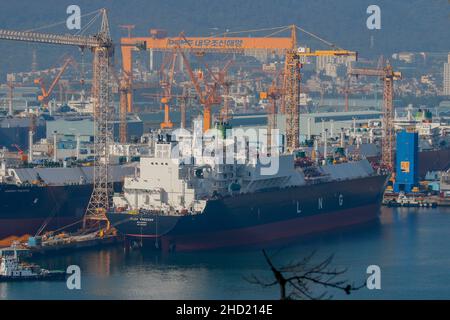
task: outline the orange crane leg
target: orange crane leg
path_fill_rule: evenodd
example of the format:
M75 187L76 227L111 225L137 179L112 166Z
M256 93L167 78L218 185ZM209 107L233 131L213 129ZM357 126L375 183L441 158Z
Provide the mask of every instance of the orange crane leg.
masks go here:
M169 109L169 105L167 104L165 104L164 107L164 123L163 121L160 125L161 129L170 128L174 127L173 126L173 124L170 119Z
M204 110L203 121L203 130L204 132L208 131L211 127L211 109L210 107L206 107Z

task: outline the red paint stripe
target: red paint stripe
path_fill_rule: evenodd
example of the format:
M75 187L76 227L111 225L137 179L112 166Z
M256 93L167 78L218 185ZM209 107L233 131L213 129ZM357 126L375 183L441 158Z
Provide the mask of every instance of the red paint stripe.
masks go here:
M247 246L282 240L292 239L300 236L307 235L358 224L372 220L376 218L380 208L379 204L372 204L366 206L338 211L332 213L300 218L269 224L246 228L196 234L179 236L162 236L162 245L163 249L168 250L172 242L176 244L175 251L189 251L206 250L229 247L243 246Z

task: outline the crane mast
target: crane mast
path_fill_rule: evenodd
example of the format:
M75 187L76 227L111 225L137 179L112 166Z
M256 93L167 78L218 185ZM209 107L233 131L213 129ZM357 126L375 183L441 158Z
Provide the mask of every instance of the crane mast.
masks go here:
M77 46L83 49L88 48L92 50L94 56L93 69L93 82L92 89L94 101L94 150L95 154L94 173L94 187L86 212L84 219L84 226L86 226L86 222L90 220L106 220L105 212L109 207L111 203L112 187L109 177L109 145L112 139L112 131L110 117L112 114L112 108L110 102L109 68L112 61L113 51L113 43L110 35L108 19L106 9L101 9L102 17L100 32L93 36L69 35L59 35L35 32L28 32L0 29L0 39L48 44Z
M372 76L382 78L384 84L383 89L383 126L382 149L382 163L387 169L394 170L394 152L395 136L393 120L394 120L394 112L393 101L394 89L393 85L394 80L401 79L402 75L401 72L395 71L393 69L389 64L383 68L376 69L364 68L353 68L348 71L349 75L357 76L361 75L366 76Z

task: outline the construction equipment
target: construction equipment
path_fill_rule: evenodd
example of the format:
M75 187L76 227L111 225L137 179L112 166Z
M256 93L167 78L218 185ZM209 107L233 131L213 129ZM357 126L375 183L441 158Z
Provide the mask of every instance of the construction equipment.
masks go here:
M286 130L287 150L292 151L299 147L299 114L301 57L334 56L356 55L355 52L344 50L325 50L312 52L307 50L297 50L297 29L317 39L330 46L335 46L319 37L295 25L272 28L272 35L289 30L291 31L291 37L230 37L231 32L227 32L223 37L143 37L121 38L121 45L130 44L137 41L145 43L147 50L171 52L175 46L180 52L184 50L201 55L207 52L220 53L243 53L247 51L268 51L282 55L286 54L283 88L283 99L281 108L286 114ZM189 75L200 98L200 102L204 105L204 130L209 129L211 118L211 106L219 101L215 93L214 86L206 86L205 91L200 94L201 88L192 71L188 71ZM123 69L128 72L132 72L132 46L122 46L122 61ZM128 111L133 110L131 92L128 98ZM187 60L185 56L183 59L187 69ZM262 30L251 30L257 32ZM233 33L244 33L244 31Z
M13 108L14 92L14 88L20 85L16 83L11 79L8 79L7 83L6 84L8 88L8 114L9 116L13 116L14 112Z
M383 81L383 126L382 149L382 165L391 171L394 170L394 152L395 136L393 118L394 120L394 114L393 99L394 91L393 84L394 80L401 79L402 75L401 72L395 71L389 63L383 68L372 69L370 68L350 68L347 74L355 76L372 76L381 78Z
M12 146L17 149L18 153L19 156L21 161L26 162L28 159L27 155L24 152L17 144L13 144L10 146Z
M163 95L160 101L164 107L164 121L160 125L161 129L169 129L173 127L173 123L170 119L170 111L169 104L171 100L172 96L172 86L174 79L175 67L177 59L177 54L175 50L171 53L171 59L169 65L169 72L164 72L164 69L161 70L161 77L160 84L163 91Z
M345 56L352 56L357 60L357 52L339 49L327 50L319 50L313 51L309 48L297 48L296 45L297 42L296 35L297 26L293 25L291 27L291 41L292 45L290 49L286 54L284 77L284 99L281 108L286 115L286 149L289 153L299 148L300 118L299 120L300 109L300 90L302 62L304 58L311 57L319 57L330 56L334 57Z
M211 113L212 105L216 104L220 104L221 100L217 95L216 88L212 85L205 83L203 91L198 78L194 73L188 60L185 54L181 48L178 43L177 48L182 57L183 62L188 72L188 74L194 86L195 90L199 97L199 101L202 106L203 104L203 128L204 132L208 131L211 127Z
M188 102L190 98L190 97L188 94L189 88L187 85L183 85L183 89L181 98L180 109L181 117L180 124L180 128L185 129L186 127L186 111Z
M271 85L266 92L260 92L260 99L268 99L270 102L269 109L267 113L267 118L268 116L267 123L267 154L270 155L272 154L273 139L272 134L276 128L277 122L277 113L278 115L277 101L282 97L283 93L283 89L277 83L278 75L273 80Z
M223 101L223 105L220 111L219 117L219 121L221 124L225 124L228 122L229 118L229 112L230 112L229 108L230 88L233 83L233 82L227 79L227 74L228 70L233 63L235 61L231 60L228 60L225 64L223 68L219 71L217 76L213 76L216 82L224 88Z
M119 117L120 121L119 128L119 139L120 143L127 143L127 93L131 90L130 81L130 77L127 73L123 72L121 79L117 74L113 66L111 66L111 72L115 81L116 81L119 95Z
M112 111L110 100L109 70L113 54L113 43L110 35L108 19L106 9L101 9L99 12L102 18L100 31L94 36L70 35L59 35L36 32L30 32L16 31L0 29L0 39L50 44L76 46L83 48L88 48L92 50L94 55L93 68L93 87L95 131L94 150L96 156L94 170L94 189L86 211L84 222L91 221L106 220L105 212L109 207L111 202L112 188L112 184L109 178L109 158L108 153L110 141L112 140L112 131L110 118Z
M44 110L48 110L48 105L50 98L51 94L52 94L54 89L58 83L61 77L66 70L69 65L69 64L73 62L73 58L70 57L66 59L65 60L62 66L54 79L48 89L45 88L44 80L41 77L34 80L34 83L40 86L42 94L38 96L38 101L40 101Z
M351 77L350 76L346 78L344 87L341 89L341 93L343 93L345 102L344 105L344 111L347 112L349 111L349 94L353 93L362 92L367 93L370 91L366 88L350 88L350 81Z
M153 51L172 52L176 48L193 53L202 54L207 52L226 53L242 53L246 50L257 50L268 51L279 54L284 54L291 46L291 39L288 37L231 37L184 37L180 40L180 36L176 37L168 37L163 33L160 36L121 38L121 42L122 64L124 71L132 73L132 53L134 49L130 45L137 42L145 43L147 49ZM132 101L133 103L132 94L128 95L128 112L132 112L133 108Z
M131 24L127 24L125 25L119 25L120 28L127 30L128 36L128 38L131 38L131 32L135 27L136 26Z

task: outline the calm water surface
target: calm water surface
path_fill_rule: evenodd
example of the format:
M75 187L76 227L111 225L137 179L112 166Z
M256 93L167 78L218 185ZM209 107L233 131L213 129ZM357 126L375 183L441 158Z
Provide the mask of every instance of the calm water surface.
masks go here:
M79 265L82 273L81 290L68 290L64 282L0 283L0 299L278 299L278 288L263 288L247 282L244 278L253 275L267 279L271 276L260 250L230 251L164 255L149 251L135 250L126 252L121 246L107 249L85 251L57 257L39 259L38 264L51 269L64 269L71 264ZM428 209L390 209L384 208L378 222L370 225L302 239L292 243L270 248L275 264L282 265L317 251L315 261L334 253L333 266L349 268L344 278L359 284L366 280L366 266L375 264L381 267L381 290L362 289L347 296L335 291L334 299L450 299L450 208Z

